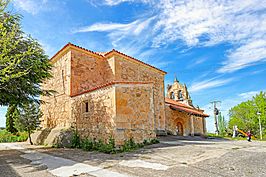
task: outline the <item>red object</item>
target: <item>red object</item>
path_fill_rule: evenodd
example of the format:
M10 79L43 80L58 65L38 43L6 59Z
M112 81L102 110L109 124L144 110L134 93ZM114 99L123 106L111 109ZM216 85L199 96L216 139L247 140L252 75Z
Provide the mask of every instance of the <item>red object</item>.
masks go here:
M247 135L249 137L251 137L252 136L250 132L248 132Z

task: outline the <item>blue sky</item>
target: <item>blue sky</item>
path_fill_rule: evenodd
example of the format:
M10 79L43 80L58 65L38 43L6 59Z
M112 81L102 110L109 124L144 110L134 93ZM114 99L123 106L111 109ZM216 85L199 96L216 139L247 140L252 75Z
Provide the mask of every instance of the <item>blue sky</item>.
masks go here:
M199 105L207 114L212 114L209 101L222 100L220 107L226 118L229 108L250 98L261 90L266 91L266 0L188 0L184 1L174 0L80 0L73 1L69 0L14 0L8 8L12 11L23 15L22 23L23 29L26 33L30 34L40 42L50 57L68 42L96 51L108 51L114 48L168 72L165 78L165 84L172 83L175 74L181 83L186 83L193 100L194 105ZM5 108L0 108L0 126L5 126ZM210 132L214 130L213 116L207 119L207 127Z

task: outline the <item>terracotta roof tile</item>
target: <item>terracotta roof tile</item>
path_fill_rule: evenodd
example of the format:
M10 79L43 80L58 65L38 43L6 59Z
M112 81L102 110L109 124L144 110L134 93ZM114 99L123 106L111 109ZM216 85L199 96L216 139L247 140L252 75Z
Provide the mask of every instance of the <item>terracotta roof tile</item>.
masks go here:
M73 44L69 42L68 44L67 44L63 47L52 57L51 57L50 61L51 60L54 58L65 49L70 46L75 47L90 53L97 55L101 57L105 57L104 56L98 53L87 49Z
M107 56L112 53L117 53L121 55L131 59L145 65L153 68L157 70L166 74L167 72L164 71L153 66L146 63L135 58L125 54L121 52L114 49L112 50L111 51L106 53L105 56Z
M186 105L175 101L168 98L165 98L165 103L166 103L170 104L170 108L176 109L182 111L195 115L201 116L204 117L208 117L210 116L197 109L191 106Z
M183 107L189 108L192 109L196 109L194 107L181 103L171 99L167 98L165 98L165 102L171 104L177 105Z
M157 68L153 66L143 62L137 59L127 55L114 49L108 52L95 52L79 46L77 45L75 45L69 42L68 44L67 44L61 49L52 57L51 57L50 61L51 60L54 58L61 52L66 48L69 46L75 47L81 49L85 51L99 56L104 58L108 55L114 52L115 53L116 53L131 59L145 65L155 69L166 74L166 72Z

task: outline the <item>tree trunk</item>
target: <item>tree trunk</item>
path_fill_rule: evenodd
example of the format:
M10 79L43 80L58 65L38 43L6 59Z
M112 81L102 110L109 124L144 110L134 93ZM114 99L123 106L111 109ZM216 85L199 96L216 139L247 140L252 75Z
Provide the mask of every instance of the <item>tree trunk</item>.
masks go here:
M33 143L31 139L31 134L29 129L28 131L28 136L30 144L33 145Z

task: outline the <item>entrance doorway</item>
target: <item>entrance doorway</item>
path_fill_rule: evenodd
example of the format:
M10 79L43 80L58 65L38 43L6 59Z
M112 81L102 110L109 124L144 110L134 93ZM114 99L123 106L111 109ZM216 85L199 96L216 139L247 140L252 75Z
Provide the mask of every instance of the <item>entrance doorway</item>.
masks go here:
M183 124L181 122L177 122L176 127L176 129L177 135L181 136L185 135L184 134Z

